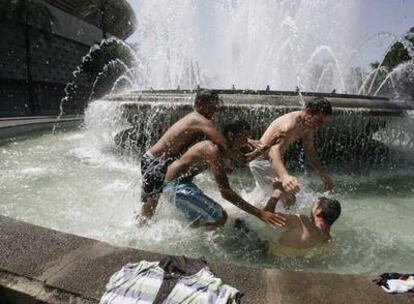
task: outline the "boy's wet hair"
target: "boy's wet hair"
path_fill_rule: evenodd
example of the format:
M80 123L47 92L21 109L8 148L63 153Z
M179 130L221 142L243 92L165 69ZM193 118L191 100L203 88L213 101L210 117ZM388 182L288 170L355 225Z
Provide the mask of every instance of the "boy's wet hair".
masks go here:
M331 115L332 115L332 106L331 104L326 98L322 97L317 97L313 99L307 102L306 101L305 109L309 111L309 113L313 115L322 114L326 116Z
M245 120L239 119L233 119L228 123L224 125L221 129L222 134L226 137L227 137L229 133L233 133L231 134L236 135L243 133L241 132L250 131L251 127L250 126Z
M318 199L320 205L322 209L322 213L321 214L322 218L326 224L331 225L338 219L341 213L341 206L339 202L337 200L325 197L319 197Z
M218 93L208 89L200 89L196 94L194 105L199 106L209 104L215 101L220 101L220 99Z

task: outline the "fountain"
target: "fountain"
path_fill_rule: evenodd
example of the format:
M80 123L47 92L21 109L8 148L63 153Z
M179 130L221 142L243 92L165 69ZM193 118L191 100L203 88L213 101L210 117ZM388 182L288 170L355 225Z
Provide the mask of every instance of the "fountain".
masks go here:
M1 214L79 235L107 241L113 244L173 254L203 255L212 260L223 260L257 266L348 273L378 272L387 270L406 271L411 265L414 240L410 229L413 211L412 200L413 138L412 129L414 125L412 104L384 97L358 94L364 92L374 93L379 88L370 88L375 74L358 76L351 64L353 52L344 41L352 41L354 29L351 17L356 15L358 8L354 1L342 2L327 0L316 5L314 0L292 1L161 1L143 0L138 15L138 43L134 48L135 68L126 67L120 61L112 61L99 76L103 80L112 69L126 71L116 80L112 93L86 105L84 129L54 135L48 134L0 147L3 159L0 189L5 202L0 207ZM271 258L251 244L241 244L232 239L232 230L227 227L214 232L190 229L166 197L162 199L155 218L156 223L137 232L132 217L140 193L139 156L175 121L191 110L197 86L217 89L226 106L214 119L219 126L229 117L242 117L253 126L252 137L257 138L274 118L288 111L301 108L308 99L319 96L327 97L334 106L335 118L317 136L319 151L337 184L335 195L343 204L344 212L333 232L335 241L331 255L319 257L319 252L311 252L304 258ZM306 167L299 147L295 147L300 152L290 151L290 163L303 185L295 212L308 212L309 202L322 193L319 183ZM262 226L222 200L218 191L206 172L196 182L234 215L243 217L264 236L271 238L278 233ZM248 171L240 167L235 175L230 177L232 185L249 201L260 206L264 203ZM129 84L129 91L119 92L118 87ZM97 79L93 83L94 89L101 80ZM383 223L388 223L387 230L383 230Z
M386 144L372 138L374 133L384 130L393 121L403 118L406 114L406 110L411 109L409 104L393 102L384 97L341 94L337 94L285 91L277 91L265 90L261 91L243 90L217 90L224 102L225 106L214 118L215 123L220 127L230 117L239 117L249 122L252 127L252 136L257 139L275 118L289 111L300 109L307 100L320 96L324 96L330 100L334 108L334 121L319 131L318 144L323 159L334 163L339 162L348 164L370 160L372 165L383 162L378 160L388 158L388 149ZM194 91L188 90L150 90L109 96L104 100L117 103L129 127L123 130L115 136L116 148L124 153L141 155L163 134L168 127L185 114L191 111L194 97ZM298 151L289 151L287 156L295 155Z

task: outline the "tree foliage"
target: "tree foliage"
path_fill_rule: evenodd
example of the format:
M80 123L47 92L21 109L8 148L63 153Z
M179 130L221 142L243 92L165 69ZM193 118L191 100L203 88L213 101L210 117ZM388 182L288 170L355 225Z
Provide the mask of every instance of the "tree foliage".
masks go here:
M386 67L388 71L389 71L393 70L396 66L412 59L408 52L407 48L404 44L400 42L396 42L390 49L390 50L385 56L383 61L382 66ZM414 27L409 30L408 34L404 37L406 39L406 43L410 44L414 49Z
M370 64L372 69L379 69L372 77L376 76L373 83L371 93L377 93L381 95L385 95L405 100L414 100L414 59L412 56L414 49L414 26L407 33L402 40L393 44L388 52L384 57L381 64L378 60ZM370 85L371 81L367 83Z

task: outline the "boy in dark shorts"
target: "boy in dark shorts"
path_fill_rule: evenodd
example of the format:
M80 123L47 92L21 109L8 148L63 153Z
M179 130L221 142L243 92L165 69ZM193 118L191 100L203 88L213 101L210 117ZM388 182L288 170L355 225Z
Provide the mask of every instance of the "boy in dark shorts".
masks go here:
M141 212L136 219L138 225L142 225L146 219L152 217L156 208L160 194L162 191L164 180L168 165L186 151L190 145L194 143L200 136L204 136L213 142L223 151L227 151L227 142L223 135L216 129L211 120L215 112L219 109L221 102L217 93L211 90L200 90L196 95L194 105L194 111L188 114L171 126L159 140L143 156L141 162L142 185L141 198L142 205Z

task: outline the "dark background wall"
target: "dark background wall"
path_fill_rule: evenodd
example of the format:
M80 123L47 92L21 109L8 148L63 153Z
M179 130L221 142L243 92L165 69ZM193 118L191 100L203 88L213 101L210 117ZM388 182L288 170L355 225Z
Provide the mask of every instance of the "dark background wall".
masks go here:
M46 115L58 115L60 103L65 94L64 90L67 82L71 81L73 73L81 62L83 57L87 54L91 46L101 41L103 32L92 22L87 22L72 14L69 8L63 11L58 4L62 2L66 4L74 1L57 1L55 6L48 4L49 9L58 21L48 39L41 30L34 27L30 27L32 74L34 84L35 106L39 111L35 114ZM24 25L11 20L0 20L0 117L9 116L32 115L27 107L28 91L26 83L26 71ZM123 27L125 33L120 34L125 38L130 34L133 28L128 21L135 18L131 9L129 19L124 15L121 23L127 24ZM114 1L115 6L120 3L124 1ZM71 5L70 9L74 9L75 5Z
M32 63L32 75L34 84L35 100L36 108L41 109L41 114L57 114L61 99L64 95L65 84L71 80L72 74L81 61L83 56L88 52L90 45L55 34L48 39L46 39L43 33L38 29L30 28ZM30 113L25 105L27 98L25 50L23 26L15 22L8 20L1 21L0 32L0 116L27 115Z

